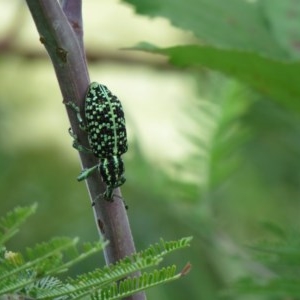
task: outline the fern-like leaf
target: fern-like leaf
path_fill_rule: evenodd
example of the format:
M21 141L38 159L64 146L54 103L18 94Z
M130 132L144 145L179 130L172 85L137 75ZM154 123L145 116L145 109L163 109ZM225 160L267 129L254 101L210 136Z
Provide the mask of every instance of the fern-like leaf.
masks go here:
M171 252L184 248L189 247L192 239L192 237L186 237L179 240L173 241L167 241L167 242L162 239L160 239L160 243L157 243L151 246L145 250L138 253L137 255L140 256L145 257L152 256L162 257L170 253Z
M100 291L95 292L92 296L92 299L99 300L113 300L123 298L133 294L137 293L155 286L161 284L173 281L181 277L186 274L190 266L184 268L185 271L176 274L176 268L174 265L159 270L155 270L149 273L143 273L140 277L127 278L118 284L115 283L108 287Z
M27 220L27 218L35 212L37 207L36 203L32 205L27 207L17 207L12 211L11 211L5 216L0 219L0 246L3 247L3 244L18 232L20 225Z
M39 298L55 298L67 295L74 299L79 299L85 296L89 295L94 291L98 290L115 282L129 275L138 271L158 264L161 260L161 258L156 256L152 257L150 256L141 258L135 255L131 257L126 258L120 261L114 265L107 266L102 269L97 269L93 271L86 274L80 275L75 279L70 279L67 281L67 285L73 288L64 290L60 289L54 289L42 291L39 291Z
M32 249L28 248L26 258L19 259L18 261L12 258L4 260L0 267L0 295L12 292L21 291L26 287L31 286L42 280L50 275L53 275L66 270L72 265L100 250L106 245L100 242L93 245L86 246L87 251L79 255L76 245L79 239L60 238L56 238L47 243L41 243ZM35 285L34 289L36 294L41 290L46 290Z
M234 295L252 295L259 297L262 295L270 297L267 299L298 299L300 294L300 282L299 278L300 258L299 250L300 242L300 236L299 232L288 232L286 231L276 224L268 223L266 227L264 223L264 227L272 234L272 238L264 240L255 245L250 247L255 255L255 264L260 263L259 272L253 275L251 274L246 277L239 279L233 286L231 291Z
M150 287L165 281L171 281L171 277L174 280L186 274L189 268L185 269L179 274L170 276L171 269L162 269L159 271L153 271L150 276L144 275L137 277L131 278L129 282L133 284L134 279L138 281L139 285L135 284L130 290L126 286L126 282L125 278L137 272L147 268L152 267L160 263L165 255L173 251L190 246L191 236L177 241L166 242L161 239L160 243L151 246L143 251L121 260L113 265L107 266L102 269L97 269L86 274L80 275L74 279L68 279L66 286L60 286L50 289L41 289L37 290L37 299L52 298L58 298L67 296L71 299L79 299L91 295L97 299L100 295L109 293L109 290L114 289L118 281L124 282L122 288L121 293L131 294L143 289L145 284ZM119 287L112 295L119 295L120 293ZM158 278L159 273L161 276L159 282ZM152 286L151 283L152 278L154 278ZM111 298L102 298L106 300ZM108 292L100 292L104 290Z
M71 266L79 261L104 248L106 242L91 243L84 245L84 252L80 254L77 248L78 239L62 238L54 238L49 242L37 244L34 248L27 248L24 255L5 250L3 244L0 253L0 299L7 297L14 298L55 299L60 300L88 298L108 300L122 298L150 287L177 279L186 274L190 268L189 264L179 274L175 274L175 266L160 269L138 276L139 272L147 268L158 265L167 254L190 245L191 237L187 237L176 241L166 242L162 239L156 244L151 246L145 250L123 259L115 264L78 276L74 279L67 279L64 283L56 277L58 273L65 271ZM0 220L1 230L0 237L3 242L17 232L17 227L31 214L35 211L36 205L25 208L18 208Z

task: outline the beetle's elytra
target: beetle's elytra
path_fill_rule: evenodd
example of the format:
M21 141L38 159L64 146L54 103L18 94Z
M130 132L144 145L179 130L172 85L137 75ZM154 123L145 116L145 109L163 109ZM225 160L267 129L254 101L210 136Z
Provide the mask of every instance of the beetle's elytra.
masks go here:
M110 91L106 86L94 82L90 84L85 100L85 109L86 127L88 134L90 146L95 156L101 158L105 158L113 156L120 156L126 152L128 148L124 112L120 100L114 95Z

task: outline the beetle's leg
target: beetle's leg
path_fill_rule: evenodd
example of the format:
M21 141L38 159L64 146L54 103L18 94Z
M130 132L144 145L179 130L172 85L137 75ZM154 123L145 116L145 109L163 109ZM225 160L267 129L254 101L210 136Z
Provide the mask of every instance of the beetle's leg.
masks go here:
M113 194L114 188L109 186L108 187L107 185L106 190L103 194L103 198L107 201L112 202L113 200L112 196Z
M112 202L113 200L113 194L114 188L109 187L108 186L106 190L102 195L102 197L107 201ZM126 202L123 198L118 195L114 195L117 197L121 199L123 203L126 210L128 210L128 206Z
M73 145L72 143L73 148L74 148L79 151L82 152L89 153L93 153L92 150L84 146L79 143L77 135L75 134L74 133L71 128L68 129L69 133L73 139Z
M84 168L78 176L77 179L79 181L81 181L88 178L99 166L98 164L90 168L85 169Z
M86 131L86 127L84 122L81 116L79 106L77 106L74 102L71 101L67 102L64 104L72 108L76 114L77 118L79 122L79 126L81 129Z

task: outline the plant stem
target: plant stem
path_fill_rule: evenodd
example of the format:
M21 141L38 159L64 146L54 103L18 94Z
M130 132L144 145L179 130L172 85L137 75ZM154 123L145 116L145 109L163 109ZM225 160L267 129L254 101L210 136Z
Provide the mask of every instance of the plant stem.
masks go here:
M73 101L82 110L84 103L84 99L87 88L90 81L87 68L82 38L83 32L81 10L81 0L66 0L60 1L61 5L56 1L50 0L26 0L28 6L35 23L40 36L40 40L44 45L52 61L64 101L63 102ZM113 263L135 252L135 248L126 211L122 199L120 189L115 189L113 202L109 202L102 199L98 200L100 195L104 192L105 186L98 172L94 172L86 181L87 186L91 201L97 203L93 207L97 227L100 237L111 241L104 251L105 259L107 264ZM76 115L72 109L66 106L72 130L83 145L88 145L87 133L80 129ZM79 153L83 168L90 168L98 163L98 159L91 154L83 153ZM146 299L145 293L140 293L132 296L126 299L142 300Z

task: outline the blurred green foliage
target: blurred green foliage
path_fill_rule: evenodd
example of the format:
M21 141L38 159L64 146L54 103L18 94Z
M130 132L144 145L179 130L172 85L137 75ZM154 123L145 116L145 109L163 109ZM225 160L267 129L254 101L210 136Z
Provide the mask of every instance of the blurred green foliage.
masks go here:
M200 188L197 202L188 210L177 209L187 225L218 249L227 249L227 254L245 258L247 251L239 246L239 242L250 244L252 239L266 237L259 225L259 220L271 220L289 228L299 227L297 215L299 203L299 142L299 85L297 79L300 71L299 56L300 52L299 48L300 32L296 24L300 21L299 1L262 0L258 1L204 1L147 1L124 0L135 7L136 12L154 17L161 16L168 18L174 25L192 32L199 40L198 44L177 45L163 49L147 43L141 43L133 49L166 55L171 63L182 68L202 71L201 67L208 67L240 80L249 87L253 88L263 94L252 93L245 87L243 92L240 85L235 86L240 93L228 93L231 83L224 79L220 85L216 86L214 81L207 82L211 93L206 97L214 106L205 105L189 114L198 122L199 130L188 134L198 148L200 155L188 159L181 165L190 170L198 169ZM255 299L265 294L267 300L276 297L299 297L297 272L291 273L288 266L275 269L266 264L267 259L260 261L253 261L245 268L245 262L239 261L235 269L222 265L228 261L229 256L221 258L209 252L205 260L213 261L223 284L227 281L233 280L240 271L246 272L249 276L235 295L224 293L224 297L244 298L242 295L254 294ZM284 244L290 251L284 253L290 261L293 257L293 253L298 251L297 235ZM271 248L261 248L268 253L271 261L273 256L282 257L282 252ZM195 299L214 299L217 295L213 296L199 292ZM294 269L299 270L299 260L296 259ZM218 91L220 86L223 92L217 96L214 90Z
M153 0L136 1L126 0L139 13L153 17L161 16L167 18L176 26L192 32L200 43L171 47L163 49L147 44L142 44L135 48L166 55L175 66L185 67L177 73L193 75L198 101L187 99L179 124L189 120L193 125L192 130L180 130L193 150L188 156L163 169L158 162L147 158L141 149L140 136L136 134L130 142L130 152L125 157L127 183L121 188L129 206L129 216L138 249L144 248L160 236L167 240L189 235L195 236L191 249L186 250L185 257L189 257L193 267L190 275L178 282L148 291L148 299L199 299L214 300L221 296L226 299L282 299L289 296L297 300L298 290L292 293L288 283L297 279L299 258L295 257L294 264L281 264L281 253L273 252L284 245L293 252L298 249L299 232L292 231L299 226L300 172L299 157L300 153L299 82L299 41L300 1L262 0L254 1L232 0L187 0L183 1ZM67 159L66 154L53 144L50 139L37 147L18 148L8 152L9 137L3 129L0 133L1 142L0 159L1 211L10 209L17 204L30 204L36 201L40 202L38 213L32 223L30 232L22 232L22 238L10 246L17 248L57 235L79 235L82 240L94 240L98 238L92 218L92 213L84 185L77 184L74 179L78 172L78 165ZM270 256L259 259L253 255L257 251L247 247L260 241L260 249L265 249L263 241L273 241L274 236L262 226L262 221L276 224L272 228L282 228L283 238L277 237L275 246L267 249ZM0 83L0 122L8 121L19 107L5 105L4 98L14 103L14 93ZM238 278L246 278L237 285L233 293L225 293ZM79 266L84 271L92 268L95 261ZM33 62L21 62L23 69L30 69ZM182 262L182 255L174 256L178 267ZM30 110L30 102L38 97L32 92L32 99L24 104ZM6 78L8 73L2 67L1 78ZM269 265L268 260L275 257L275 263ZM271 275L282 281L277 284ZM261 286L265 282L265 294ZM23 129L15 127L16 132Z
M52 299L115 299L126 298L131 295L153 287L171 282L184 276L191 270L189 262L178 272L175 265L170 265L166 267L158 267L166 255L184 248L189 247L192 237L183 238L179 240L166 242L161 238L159 242L152 245L142 251L133 254L103 268L96 267L93 271L81 274L74 278L68 277L62 280L60 274L67 271L70 267L104 249L109 242L102 239L93 243L85 243L80 250L77 244L79 239L75 238L56 237L49 241L37 244L33 247L27 247L25 253L8 251L4 244L16 234L26 219L36 211L37 203L30 206L17 207L0 218L0 299L15 298ZM141 272L138 276L136 272Z

